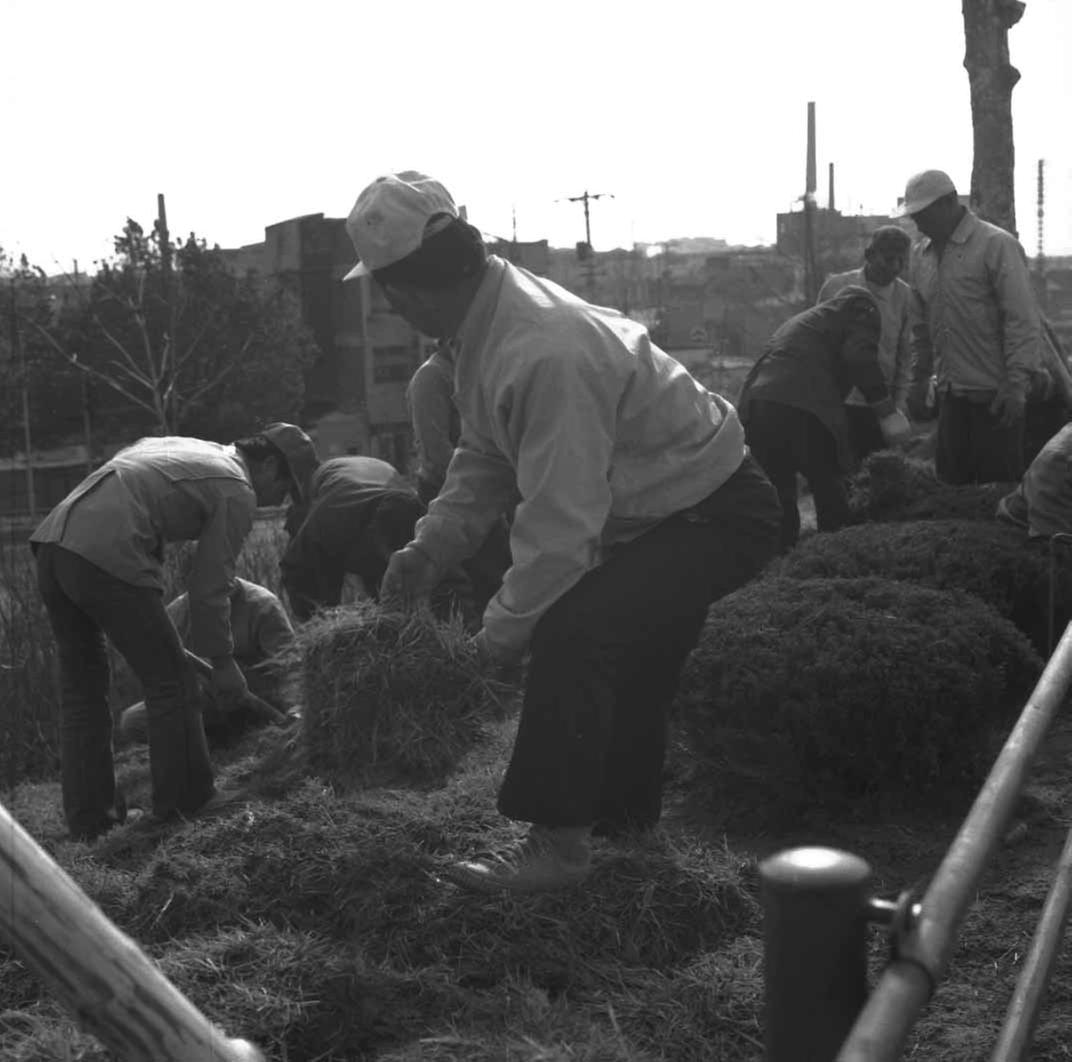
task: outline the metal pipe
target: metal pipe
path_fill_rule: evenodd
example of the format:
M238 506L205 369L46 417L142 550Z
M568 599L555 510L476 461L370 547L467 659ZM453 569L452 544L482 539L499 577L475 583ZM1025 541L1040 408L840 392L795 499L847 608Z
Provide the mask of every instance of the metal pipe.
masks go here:
M1072 897L1072 830L1070 830L1056 868L1056 872L1005 1018L998 1042L991 1056L991 1062L1019 1062L1027 1057L1038 1015L1063 936Z
M765 860L760 867L764 923L765 1033L767 1062L830 1062L854 1022L866 997L866 961L867 891L872 869L859 857L830 848L806 847L784 851Z
M915 1020L933 990L944 976L959 928L992 852L997 848L1031 762L1072 679L1072 627L1070 623L1004 745L984 785L922 899L919 917L898 943L899 958L884 971L837 1058L837 1062L897 1062Z

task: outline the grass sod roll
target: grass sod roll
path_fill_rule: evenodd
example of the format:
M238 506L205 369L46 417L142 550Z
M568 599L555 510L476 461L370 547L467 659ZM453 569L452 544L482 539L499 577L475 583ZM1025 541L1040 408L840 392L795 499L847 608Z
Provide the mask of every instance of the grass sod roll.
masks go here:
M686 666L677 701L692 762L693 802L721 812L726 802L759 808L772 820L819 808L869 817L891 811L948 807L948 801L970 793L984 777L1001 739L1041 673L1041 659L1020 631L972 595L877 579L763 579L721 600L711 610L699 643Z
M879 451L866 457L860 469L848 482L849 504L853 523L954 519L993 521L998 501L1015 487L1014 483L994 483L975 485L949 485L937 479L932 464L891 451Z
M863 525L810 536L768 569L768 575L802 579L878 577L911 582L939 589L962 590L976 595L1020 628L1040 653L1047 654L1050 583L1050 560L1045 542L1029 540L1020 529L995 522L963 520L940 520ZM1055 633L1058 637L1072 617L1072 559L1064 549L1058 553L1055 583Z
M335 783L364 784L370 769L428 781L439 779L480 739L486 723L502 716L517 687L490 677L460 620L439 621L424 613L406 614L385 610L375 603L365 601L318 614L298 632L304 684L304 737L311 766Z

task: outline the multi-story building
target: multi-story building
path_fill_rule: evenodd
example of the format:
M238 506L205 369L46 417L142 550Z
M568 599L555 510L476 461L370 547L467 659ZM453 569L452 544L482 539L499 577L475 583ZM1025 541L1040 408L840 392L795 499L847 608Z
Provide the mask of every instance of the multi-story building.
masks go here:
M234 269L272 279L290 289L300 301L303 317L314 335L322 354L307 376L304 419L323 456L362 452L383 458L405 471L411 453L411 428L404 397L407 381L433 345L393 312L376 286L366 277L344 283L342 279L356 259L343 220L316 214L289 219L266 227L264 241L225 252Z

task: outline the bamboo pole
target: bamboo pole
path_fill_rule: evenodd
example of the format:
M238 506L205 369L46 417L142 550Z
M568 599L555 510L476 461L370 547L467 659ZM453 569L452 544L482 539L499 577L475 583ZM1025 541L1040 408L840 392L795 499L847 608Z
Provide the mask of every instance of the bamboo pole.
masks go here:
M0 803L0 934L19 959L51 990L84 1030L93 1035L126 1062L264 1062L264 1055L248 1041L228 1038L173 986L134 941L117 928L67 874L43 851Z

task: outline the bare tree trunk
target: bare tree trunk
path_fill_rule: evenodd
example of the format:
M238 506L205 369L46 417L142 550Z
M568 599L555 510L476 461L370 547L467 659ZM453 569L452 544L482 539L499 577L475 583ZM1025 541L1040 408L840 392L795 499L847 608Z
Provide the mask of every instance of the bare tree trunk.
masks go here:
M1025 4L1019 0L962 0L966 47L964 64L969 76L973 130L973 166L971 180L971 202L980 217L1016 234L1014 190L1014 150L1011 109L1012 91L1020 76L1009 60L1008 31L1023 15Z

